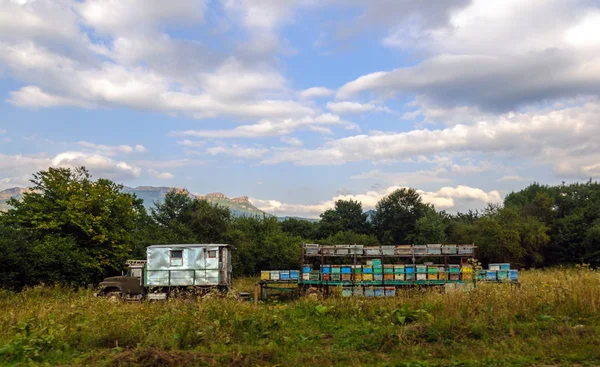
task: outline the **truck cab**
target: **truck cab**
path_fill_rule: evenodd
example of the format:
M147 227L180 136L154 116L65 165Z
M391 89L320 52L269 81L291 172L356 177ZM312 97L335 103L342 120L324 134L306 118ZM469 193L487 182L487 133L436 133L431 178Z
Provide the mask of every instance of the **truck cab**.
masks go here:
M140 300L144 297L145 291L143 283L144 268L146 264L146 260L129 260L126 262L127 270L124 275L105 278L99 285L100 291L96 294L99 296L104 296L113 299L136 300Z

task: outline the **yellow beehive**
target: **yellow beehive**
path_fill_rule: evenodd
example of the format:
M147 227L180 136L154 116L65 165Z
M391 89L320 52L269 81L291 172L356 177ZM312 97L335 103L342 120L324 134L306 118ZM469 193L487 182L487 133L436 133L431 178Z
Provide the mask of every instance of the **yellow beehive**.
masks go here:
M473 271L472 267L468 266L469 267L462 267L461 270L462 273L472 273Z
M261 280L270 280L270 271L261 271Z
M373 274L369 274L363 273L362 276L362 280L365 281L372 281L373 279Z
M468 272L466 273L462 273L462 280L472 280L472 272Z
M356 282L357 281L361 281L363 278L363 274L357 273L358 274L354 274Z
M446 277L446 273L444 272L440 272L439 274L438 272L439 280L444 280Z
M438 280L438 274L436 273L428 273L427 276L427 280Z
M391 274L384 274L384 280L394 280L394 275L393 273Z

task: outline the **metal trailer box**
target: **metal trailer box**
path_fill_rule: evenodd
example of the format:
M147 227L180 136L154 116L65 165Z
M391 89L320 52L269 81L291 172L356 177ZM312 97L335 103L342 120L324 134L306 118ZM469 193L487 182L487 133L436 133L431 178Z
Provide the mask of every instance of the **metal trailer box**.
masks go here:
M169 245L155 245L147 247L147 259L144 285L148 287L198 286L230 286L232 278L231 254L233 246L225 244L173 244Z

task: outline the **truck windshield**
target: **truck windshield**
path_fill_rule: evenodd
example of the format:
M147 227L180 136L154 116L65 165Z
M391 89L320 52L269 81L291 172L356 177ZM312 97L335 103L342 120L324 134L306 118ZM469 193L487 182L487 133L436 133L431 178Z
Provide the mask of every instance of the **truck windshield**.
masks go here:
M142 269L138 268L134 268L136 269L129 269L127 273L127 276L132 277L138 277L138 278L142 276Z

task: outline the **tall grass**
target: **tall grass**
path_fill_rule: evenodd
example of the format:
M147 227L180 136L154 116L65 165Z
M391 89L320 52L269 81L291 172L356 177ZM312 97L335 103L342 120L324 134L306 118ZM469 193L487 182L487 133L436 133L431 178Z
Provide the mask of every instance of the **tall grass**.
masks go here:
M600 364L600 272L584 268L527 271L521 274L521 288L515 288L508 284L480 284L476 291L443 293L438 290L413 289L400 292L397 297L376 299L334 297L324 300L304 298L285 303L252 304L234 298L209 298L199 302L176 300L148 303L116 303L93 297L92 290L73 291L56 287L35 287L19 293L0 291L0 363L48 363L82 365L396 365L521 365L565 363ZM241 279L235 286L236 290L251 292L254 279Z

